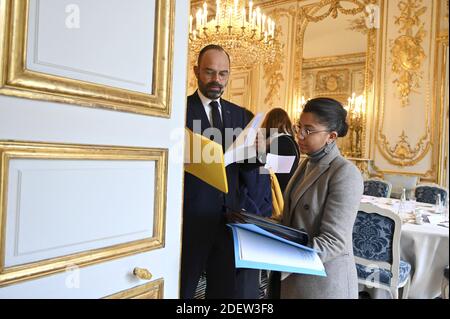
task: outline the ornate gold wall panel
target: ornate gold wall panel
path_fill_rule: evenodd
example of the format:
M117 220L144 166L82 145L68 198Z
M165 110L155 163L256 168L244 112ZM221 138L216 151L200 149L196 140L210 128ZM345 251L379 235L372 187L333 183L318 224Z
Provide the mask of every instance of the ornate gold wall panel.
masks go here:
M395 24L399 26L399 33L402 34L390 43L391 51L392 66L391 70L397 77L393 82L397 87L398 92L401 96L402 106L408 106L410 93L414 90L420 89L420 84L423 74L421 68L426 56L422 43L427 33L422 17L427 12L427 7L422 6L422 0L398 1L398 7L401 13L395 17Z
M0 141L0 269L0 286L9 285L15 283L65 271L67 267L75 265L82 267L119 258L130 255L158 249L165 246L165 225L167 190L168 150L164 149L131 148L125 147L88 146L80 145L35 143L31 142L8 142ZM16 159L40 159L63 160L100 160L123 161L155 161L155 176L153 237L122 244L44 260L17 266L5 267L6 217L6 212L8 197L7 191L8 187L9 162Z
M175 0L156 1L155 18L154 25L148 25L155 28L154 56L153 65L153 87L149 88L152 93L146 94L67 78L33 71L26 69L27 53L27 40L29 0L5 0L0 2L0 94L36 99L110 109L155 116L170 117L171 109L171 90L173 55L174 14Z
M434 181L436 173L433 168L434 156L430 151L435 152L435 137L440 134L435 124L436 114L436 107L434 89L435 38L437 25L436 0L430 0L425 2L414 0L409 1L397 0L387 2L386 18L385 23L386 30L383 41L383 54L381 78L381 85L377 89L382 97L380 101L377 116L375 163L383 171L405 173L405 167L415 167L410 173L433 179ZM378 160L377 154L381 154L383 161ZM423 75L419 84L418 79ZM381 164L386 161L389 165ZM398 36L399 31L402 35Z
M285 59L284 44L277 42L275 45L277 49L277 53L273 64L267 64L263 66L264 73L263 78L266 83L266 87L268 87L267 93L264 102L269 106L274 106L274 99L276 98L280 99L280 92L281 86L284 80L284 77L282 72ZM278 11L275 16L273 16L275 22L277 23L278 27L276 27L276 33L278 37L282 36L282 30L279 24L280 14Z

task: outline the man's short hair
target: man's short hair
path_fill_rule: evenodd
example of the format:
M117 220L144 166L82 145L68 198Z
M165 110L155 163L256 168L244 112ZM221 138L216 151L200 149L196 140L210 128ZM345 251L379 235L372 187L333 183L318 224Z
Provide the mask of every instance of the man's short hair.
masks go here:
M197 62L197 66L201 65L200 64L201 59L206 52L210 50L216 50L222 52L224 52L228 58L228 59L231 65L231 60L229 55L228 52L226 52L224 48L218 45L212 44L205 46L199 53Z

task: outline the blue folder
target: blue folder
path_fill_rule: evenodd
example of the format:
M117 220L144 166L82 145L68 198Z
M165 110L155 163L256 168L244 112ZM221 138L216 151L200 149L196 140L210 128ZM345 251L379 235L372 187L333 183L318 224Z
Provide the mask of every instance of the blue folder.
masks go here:
M237 268L242 268L261 269L304 274L322 276L327 276L324 267L316 251L311 248L275 235L253 224L227 224L232 230L234 240L235 264Z

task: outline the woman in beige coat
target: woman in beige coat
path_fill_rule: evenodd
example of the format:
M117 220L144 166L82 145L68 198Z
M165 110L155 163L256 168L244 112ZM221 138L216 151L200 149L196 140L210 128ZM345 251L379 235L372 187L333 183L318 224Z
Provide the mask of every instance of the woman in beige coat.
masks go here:
M352 231L363 190L363 180L360 172L351 162L342 157L336 145L336 139L347 135L348 127L346 120L347 112L338 101L327 98L317 98L310 101L306 104L297 126L298 130L297 135L301 152L308 156L301 164L290 181L284 195L285 205L283 215L283 224L292 227L306 230L310 237L309 246L317 250L326 270L327 277L322 277L309 275L291 274L281 282L281 298L304 298L337 299L358 298L358 285L352 243Z

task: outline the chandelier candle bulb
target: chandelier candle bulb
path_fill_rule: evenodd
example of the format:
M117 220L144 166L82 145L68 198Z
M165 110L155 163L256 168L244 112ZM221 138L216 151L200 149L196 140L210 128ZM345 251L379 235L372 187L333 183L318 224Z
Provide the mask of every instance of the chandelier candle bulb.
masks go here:
M196 14L196 30L200 31L201 29L201 16L202 14L200 9L199 9Z
M208 3L204 2L203 7L203 27L205 27L207 23L207 16L208 18L207 9L207 4Z
M251 0L249 3L249 23L251 23L253 14L253 3Z
M216 25L219 26L220 24L220 16L221 10L220 6L221 6L220 0L217 0L216 3Z

